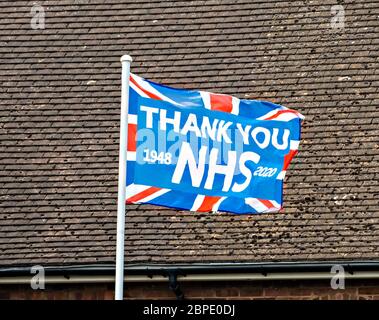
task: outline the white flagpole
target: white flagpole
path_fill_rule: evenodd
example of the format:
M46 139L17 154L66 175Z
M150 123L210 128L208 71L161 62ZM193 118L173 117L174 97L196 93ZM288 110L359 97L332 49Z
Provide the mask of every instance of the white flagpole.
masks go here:
M127 145L128 125L129 90L130 65L133 59L128 55L123 55L121 58L122 69L121 84L121 107L120 130L119 162L118 194L117 219L117 229L116 260L115 291L115 300L123 300L124 269L124 255L125 221L125 210L126 178Z

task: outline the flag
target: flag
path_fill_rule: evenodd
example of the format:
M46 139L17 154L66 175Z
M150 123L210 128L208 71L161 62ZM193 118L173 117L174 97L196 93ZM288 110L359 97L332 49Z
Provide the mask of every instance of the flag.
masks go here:
M162 85L131 74L129 85L129 103L128 126L126 203L145 203L200 212L223 211L241 214L279 211L282 207L283 182L288 166L299 148L301 121L304 117L299 112L271 102L241 99L228 95L193 90L177 89Z

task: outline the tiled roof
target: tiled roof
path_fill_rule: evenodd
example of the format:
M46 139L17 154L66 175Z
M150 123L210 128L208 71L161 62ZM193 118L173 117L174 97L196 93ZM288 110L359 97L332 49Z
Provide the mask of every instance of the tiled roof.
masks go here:
M375 0L318 1L238 0L184 1L126 0L60 1L38 1L45 11L45 29L31 29L33 1L0 1L0 265L100 263L112 263L115 259L115 247L120 90L120 56L127 53L134 57L131 71L152 80L177 87L200 89L236 95L241 98L269 100L297 110L306 116L299 153L293 162L285 180L284 213L255 215L207 214L180 212L148 205L129 206L126 218L126 263L176 263L238 261L293 261L379 259L379 2ZM331 8L337 2L345 8L345 29L331 29Z

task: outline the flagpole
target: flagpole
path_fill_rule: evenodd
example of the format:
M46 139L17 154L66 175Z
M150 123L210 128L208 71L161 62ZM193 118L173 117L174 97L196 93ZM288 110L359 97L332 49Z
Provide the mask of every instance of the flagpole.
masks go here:
M132 59L129 55L123 55L120 60L122 65L121 86L121 113L120 117L119 160L118 194L117 213L117 224L116 262L115 287L115 300L123 300L124 270L124 249L125 227L125 209L126 177L127 146L128 124L129 91L130 66Z

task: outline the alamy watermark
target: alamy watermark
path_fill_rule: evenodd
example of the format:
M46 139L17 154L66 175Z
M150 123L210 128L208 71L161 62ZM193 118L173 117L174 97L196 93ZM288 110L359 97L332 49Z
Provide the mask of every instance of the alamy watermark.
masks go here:
M332 289L337 290L344 290L345 288L345 271L343 266L341 265L333 265L331 269L331 274L333 274L330 284Z
M45 289L45 270L43 266L39 265L34 265L36 266L32 266L31 270L31 274L35 274L34 275L31 279L31 282L30 282L32 290L41 290Z
M35 30L40 29L45 29L45 11L43 7L41 5L35 4L31 9L30 14L31 12L32 17L30 22L31 28Z
M341 5L335 5L331 7L331 14L332 16L330 21L330 25L332 29L339 30L343 30L345 26L345 10L343 6Z

